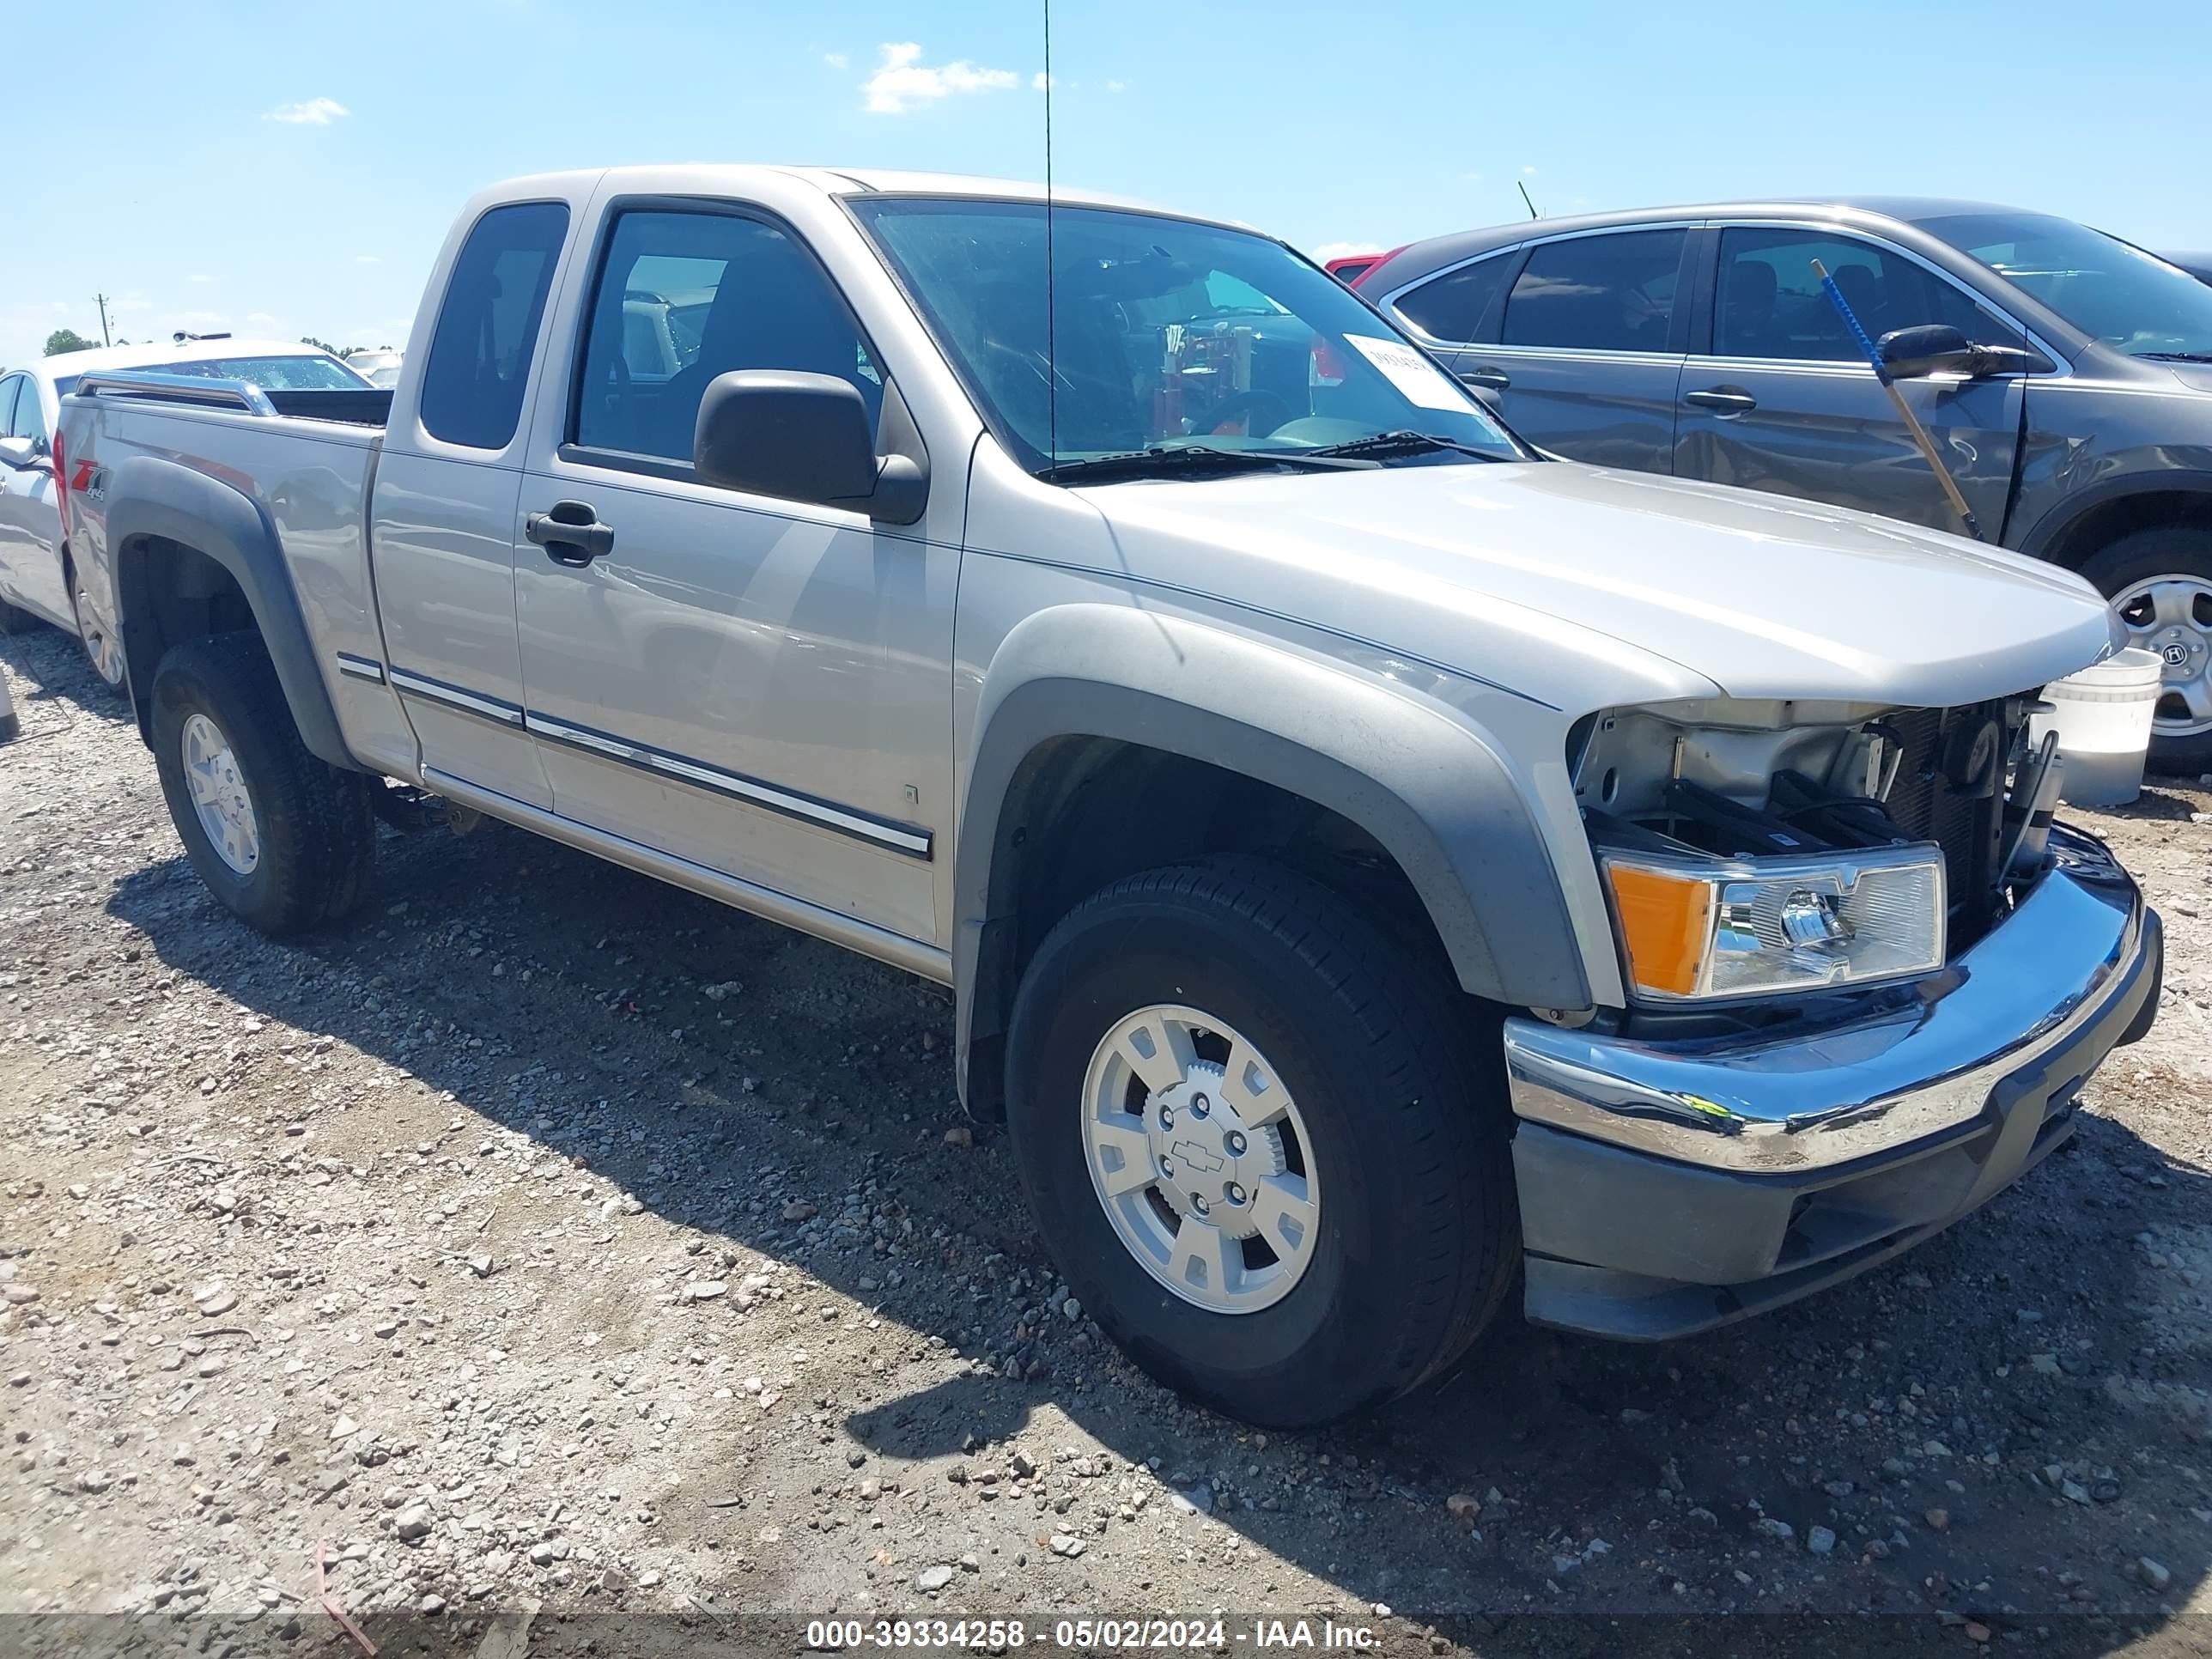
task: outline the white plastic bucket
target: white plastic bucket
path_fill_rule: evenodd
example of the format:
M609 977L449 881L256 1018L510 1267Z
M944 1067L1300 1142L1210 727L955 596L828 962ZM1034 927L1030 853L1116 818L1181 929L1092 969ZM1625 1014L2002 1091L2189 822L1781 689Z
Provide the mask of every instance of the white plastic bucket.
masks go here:
M2043 694L2054 710L2032 717L2030 740L2039 746L2045 732L2056 730L2063 764L2061 782L2062 799L2073 805L2106 806L2128 804L2139 795L2156 708L2162 690L2163 660L2150 650L2130 647L2079 673L2047 684Z

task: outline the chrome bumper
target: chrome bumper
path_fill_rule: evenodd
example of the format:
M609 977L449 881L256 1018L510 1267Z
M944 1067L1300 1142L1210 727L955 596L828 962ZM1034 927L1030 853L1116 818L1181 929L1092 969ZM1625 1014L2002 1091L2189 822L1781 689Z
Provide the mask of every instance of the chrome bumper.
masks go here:
M1656 1042L1565 1030L1523 1018L1506 1021L1504 1036L1512 1108L1522 1120L1666 1159L1743 1174L1786 1175L1821 1170L1976 1128L1999 1085L2066 1045L2133 987L2159 933L2133 881L2097 841L2056 829L2051 844L2057 865L2007 919L1972 948L1881 1010L1846 1024L1778 1036ZM2083 1055L2085 1074L2103 1055Z

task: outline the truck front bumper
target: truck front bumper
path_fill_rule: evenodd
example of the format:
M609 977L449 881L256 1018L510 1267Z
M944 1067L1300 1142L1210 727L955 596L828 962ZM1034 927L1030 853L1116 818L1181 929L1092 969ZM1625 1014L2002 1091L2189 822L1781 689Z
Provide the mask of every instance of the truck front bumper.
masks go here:
M2127 874L2097 841L2055 830L2055 867L1996 929L1942 969L1844 1023L1751 1036L1652 1042L1509 1019L1505 1034L1530 1320L1563 1328L1632 1340L1661 1340L1731 1322L1842 1280L1917 1243L1986 1201L2068 1138L2081 1085L2112 1048L2142 1036L2154 1017L2162 969L2162 927Z

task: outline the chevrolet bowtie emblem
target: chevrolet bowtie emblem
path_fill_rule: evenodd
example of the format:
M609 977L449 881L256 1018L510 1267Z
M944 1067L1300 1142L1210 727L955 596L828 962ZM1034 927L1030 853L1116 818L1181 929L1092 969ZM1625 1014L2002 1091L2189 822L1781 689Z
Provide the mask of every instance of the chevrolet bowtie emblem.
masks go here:
M1170 1156L1177 1163L1205 1174L1218 1172L1225 1167L1224 1160L1196 1141L1186 1141L1175 1145L1170 1151Z

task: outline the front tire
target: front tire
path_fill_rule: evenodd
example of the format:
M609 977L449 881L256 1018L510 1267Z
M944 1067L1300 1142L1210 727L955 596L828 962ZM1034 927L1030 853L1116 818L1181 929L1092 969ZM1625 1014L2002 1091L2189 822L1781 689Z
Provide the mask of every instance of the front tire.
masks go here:
M366 778L331 767L307 751L291 720L281 682L258 635L240 633L184 641L163 656L152 688L152 740L160 779L172 818L195 871L227 909L274 938L291 936L343 915L362 897L373 865L374 827Z
M2147 763L2154 771L2195 775L2212 770L2212 529L2180 526L2148 527L2118 538L2081 563L2081 573L2106 595L2128 630L2131 643L2158 653L2166 665Z
M1517 1267L1518 1233L1501 1072L1464 1033L1481 1019L1329 890L1282 868L1241 859L1149 872L1115 882L1063 919L1041 945L1019 988L1008 1037L1008 1129L1029 1199L1060 1269L1087 1311L1152 1376L1228 1414L1264 1426L1303 1427L1340 1417L1412 1388L1457 1358L1496 1311Z

